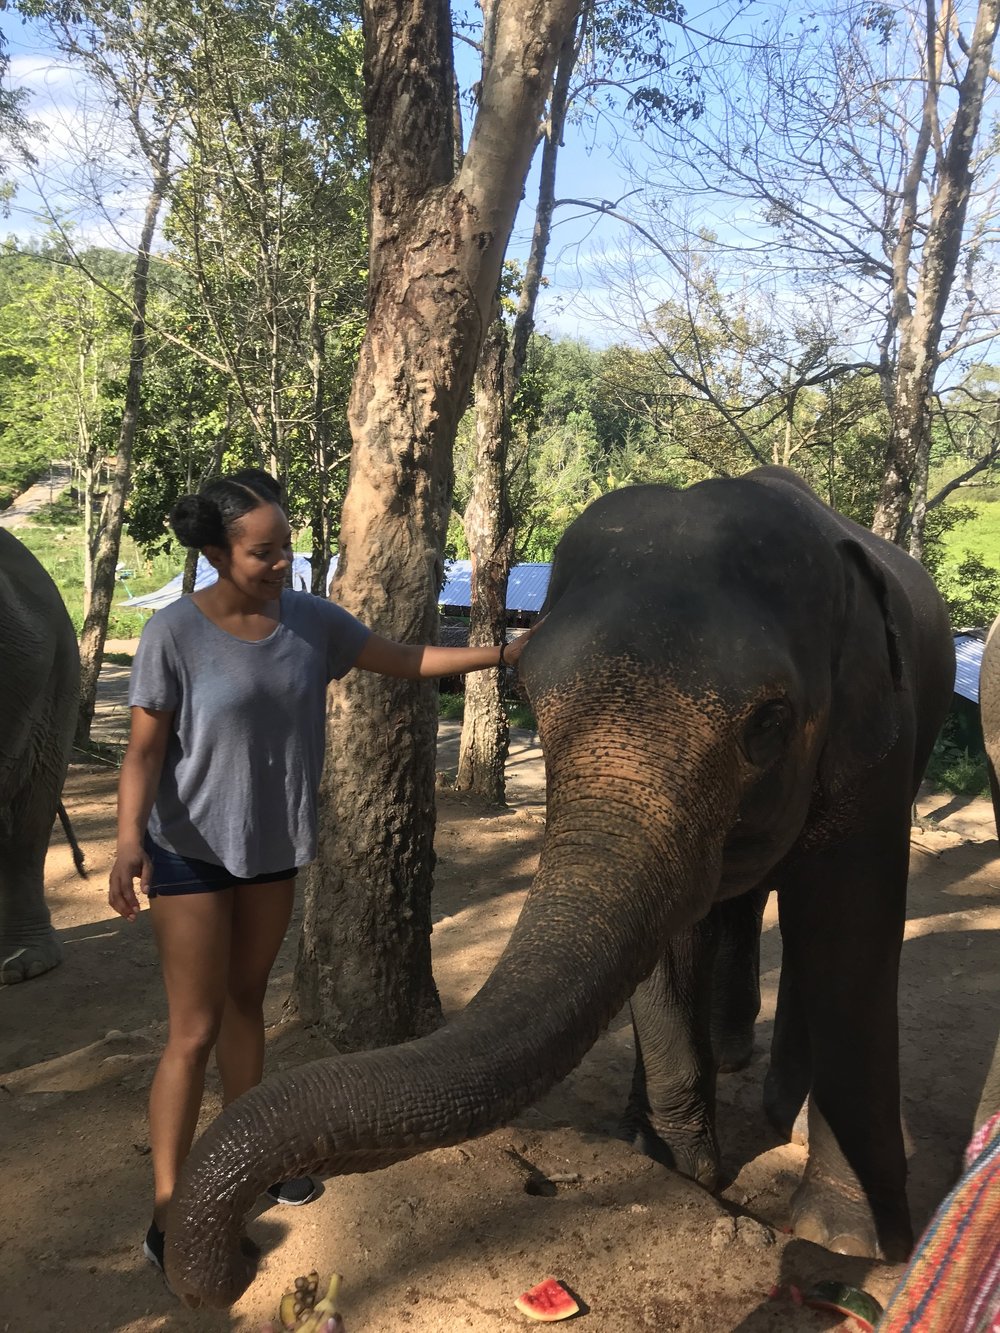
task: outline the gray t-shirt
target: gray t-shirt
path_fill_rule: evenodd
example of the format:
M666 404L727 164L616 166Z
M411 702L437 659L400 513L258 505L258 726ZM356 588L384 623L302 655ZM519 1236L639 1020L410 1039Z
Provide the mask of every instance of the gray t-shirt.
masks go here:
M129 705L173 712L171 734L148 832L155 842L172 852L219 864L241 879L305 864L316 854L318 790L325 750L325 700L328 681L341 678L354 665L370 631L343 608L311 593L282 591L279 625L262 641L244 642L216 626L186 595L154 615L144 627L130 677Z

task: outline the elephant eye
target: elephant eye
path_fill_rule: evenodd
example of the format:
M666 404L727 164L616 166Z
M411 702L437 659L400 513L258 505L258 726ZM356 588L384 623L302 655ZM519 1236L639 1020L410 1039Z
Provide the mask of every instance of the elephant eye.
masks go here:
M783 750L790 734L793 716L791 706L787 699L769 700L755 709L746 725L740 747L748 759L755 767L763 768L773 763Z

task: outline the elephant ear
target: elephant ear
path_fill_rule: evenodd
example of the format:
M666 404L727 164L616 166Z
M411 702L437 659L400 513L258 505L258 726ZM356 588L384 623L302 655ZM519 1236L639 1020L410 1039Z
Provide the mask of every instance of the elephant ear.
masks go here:
M830 717L826 743L820 759L818 775L822 790L829 795L846 788L862 773L887 755L899 737L902 717L903 665L899 627L889 583L882 567L858 541L846 539L836 543L844 574L843 610L839 626L835 626Z

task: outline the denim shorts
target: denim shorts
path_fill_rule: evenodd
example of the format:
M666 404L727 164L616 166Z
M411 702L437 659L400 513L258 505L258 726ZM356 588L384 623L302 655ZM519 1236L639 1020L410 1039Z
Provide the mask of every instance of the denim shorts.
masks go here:
M263 884L291 879L297 875L297 868L268 872L249 878L238 877L221 866L194 858L182 856L159 846L147 834L144 839L144 848L152 863L152 873L148 897L171 896L218 891L243 885Z

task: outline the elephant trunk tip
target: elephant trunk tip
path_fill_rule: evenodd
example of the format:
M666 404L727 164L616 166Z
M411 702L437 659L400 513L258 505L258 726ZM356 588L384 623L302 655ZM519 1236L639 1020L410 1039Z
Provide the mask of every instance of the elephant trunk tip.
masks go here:
M217 1233L216 1243L210 1246L185 1244L182 1234L173 1244L168 1234L165 1251L165 1275L169 1287L185 1306L191 1309L210 1308L225 1309L233 1305L244 1293L256 1276L260 1252L248 1238L226 1228L225 1234Z

